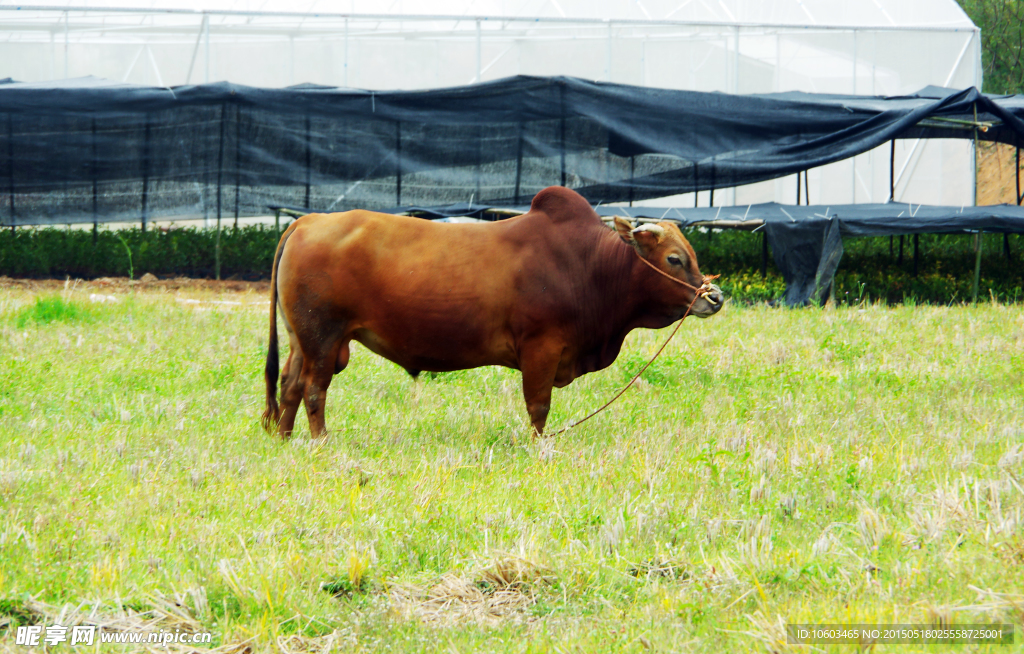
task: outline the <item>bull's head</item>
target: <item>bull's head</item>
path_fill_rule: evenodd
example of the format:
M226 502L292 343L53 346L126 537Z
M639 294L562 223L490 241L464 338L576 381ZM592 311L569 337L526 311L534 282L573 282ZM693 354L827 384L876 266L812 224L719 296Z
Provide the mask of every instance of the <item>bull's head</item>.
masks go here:
M703 287L704 278L699 269L696 255L692 247L675 224L668 221L644 224L636 228L626 219L614 217L614 226L620 238L635 249L641 257L661 272L687 285L674 285L673 290L666 290L666 295L681 302L680 315L693 302L690 314L703 318L714 314L721 309L725 298L718 285L710 284L707 292L698 293L692 289ZM692 300L697 293L697 300Z

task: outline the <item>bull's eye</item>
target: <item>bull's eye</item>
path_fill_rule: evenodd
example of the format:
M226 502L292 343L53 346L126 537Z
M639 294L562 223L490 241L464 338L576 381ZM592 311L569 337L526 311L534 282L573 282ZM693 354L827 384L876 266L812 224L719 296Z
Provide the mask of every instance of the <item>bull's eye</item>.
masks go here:
M668 263L675 266L682 266L682 261L678 256L674 255L667 256Z

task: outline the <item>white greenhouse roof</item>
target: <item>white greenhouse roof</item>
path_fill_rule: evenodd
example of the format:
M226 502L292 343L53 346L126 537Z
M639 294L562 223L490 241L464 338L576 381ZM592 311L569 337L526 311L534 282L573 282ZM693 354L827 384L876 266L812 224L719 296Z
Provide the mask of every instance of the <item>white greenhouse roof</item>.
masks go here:
M974 29L974 25L954 0L467 0L198 0L64 0L23 3L0 0L0 7L17 7L26 12L36 8L64 9L181 10L187 11L365 15L384 16L451 16L505 18L530 18L607 21L646 21L755 25L800 25L823 27Z

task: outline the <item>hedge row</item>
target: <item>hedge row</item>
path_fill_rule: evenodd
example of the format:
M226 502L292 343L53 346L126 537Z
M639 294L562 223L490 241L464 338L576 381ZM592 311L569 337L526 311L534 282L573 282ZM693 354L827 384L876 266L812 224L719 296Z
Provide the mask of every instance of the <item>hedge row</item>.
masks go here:
M844 256L836 275L834 293L837 302L852 304L880 300L890 304L911 303L946 304L971 300L976 258L973 234L941 235L924 234L919 236L918 259L915 270L913 237L904 237L902 258L900 254L900 237L872 237L844 239ZM690 233L690 240L699 258L702 271L709 273L723 273L722 288L730 295L739 299L756 301L778 299L784 294L784 284L769 255L767 279L761 279L761 236L740 232ZM1024 302L1024 237L1020 235L983 234L979 299L987 301L993 297L1002 302Z
M99 277L139 277L147 272L161 277L182 276L197 278L215 278L217 230L189 228L165 231L151 230L144 232L137 228L121 230L101 230L94 234L91 230L48 228L0 231L0 274L12 277L44 278L49 277L66 277L89 279ZM273 256L280 234L273 226L256 225L220 231L221 278L231 277L255 280L269 277Z
M69 277L86 279L108 276L140 276L147 272L163 277L211 278L215 276L216 231L190 228L142 233L139 229L98 231L45 228L0 231L0 275L15 277ZM848 303L881 300L891 303L946 303L970 300L976 255L972 235L921 235L916 275L914 270L912 238L905 238L902 262L898 253L898 236L891 243L888 237L848 239L834 288L837 301ZM742 301L775 301L783 295L785 284L769 255L766 276L762 277L762 235L731 231L720 232L691 230L688 234L705 273L721 274L720 285L729 296ZM1024 302L1024 237L1010 234L1007 243L999 233L983 236L980 297L986 300L993 296L1004 302ZM279 232L272 226L254 225L220 232L221 278L268 279Z

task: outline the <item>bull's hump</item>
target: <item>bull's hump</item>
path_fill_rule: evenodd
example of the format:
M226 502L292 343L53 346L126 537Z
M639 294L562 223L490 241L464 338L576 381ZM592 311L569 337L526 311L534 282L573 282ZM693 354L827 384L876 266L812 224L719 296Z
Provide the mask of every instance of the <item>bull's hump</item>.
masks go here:
M531 213L536 212L544 213L554 223L570 222L600 222L600 219L587 200L573 190L563 187L554 186L546 188L537 193L531 204Z

